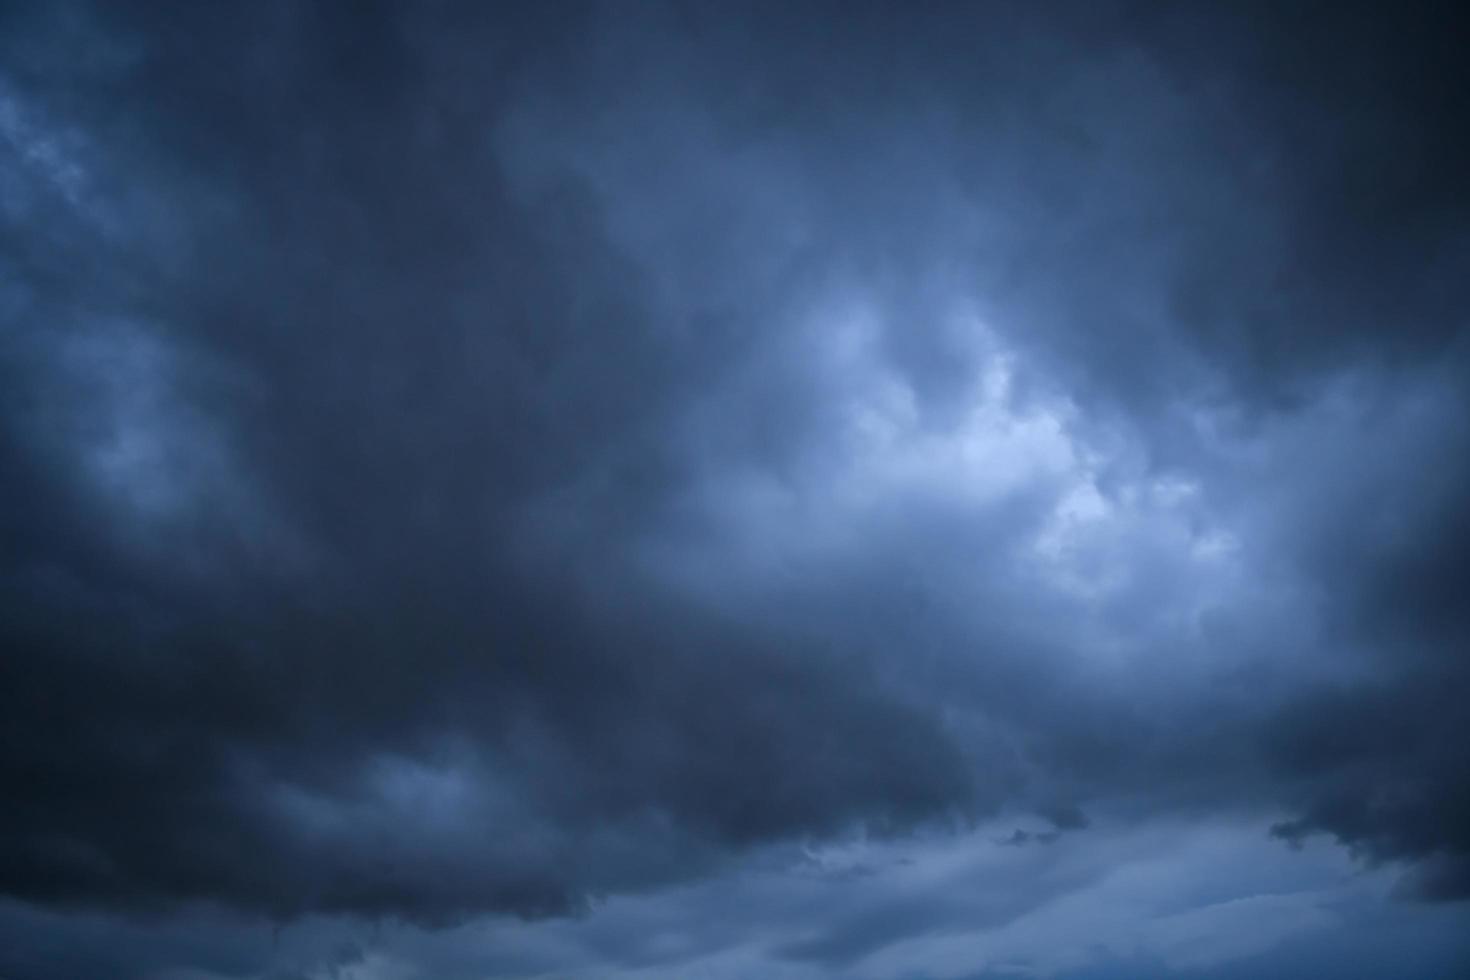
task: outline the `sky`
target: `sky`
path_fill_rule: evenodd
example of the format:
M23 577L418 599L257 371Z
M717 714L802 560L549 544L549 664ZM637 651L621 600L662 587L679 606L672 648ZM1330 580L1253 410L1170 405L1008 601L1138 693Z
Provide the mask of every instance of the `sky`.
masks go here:
M0 977L4 980L1220 980L1306 977L1449 980L1470 975L1470 94L1455 3L1017 2L80 3L0 7Z

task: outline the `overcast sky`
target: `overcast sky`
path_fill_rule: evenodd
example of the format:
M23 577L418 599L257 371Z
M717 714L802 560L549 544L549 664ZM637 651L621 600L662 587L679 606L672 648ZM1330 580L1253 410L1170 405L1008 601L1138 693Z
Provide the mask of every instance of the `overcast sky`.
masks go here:
M1337 977L1400 980L1470 976L1470 88L1457 4L1052 2L154 3L8 3L0 17L0 977L4 980L1109 980Z

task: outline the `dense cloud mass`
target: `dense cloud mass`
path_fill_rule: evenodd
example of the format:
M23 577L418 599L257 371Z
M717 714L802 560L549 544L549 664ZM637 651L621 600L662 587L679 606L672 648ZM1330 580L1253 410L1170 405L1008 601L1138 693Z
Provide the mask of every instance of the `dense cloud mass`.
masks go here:
M1470 887L1470 508L1470 137L1463 30L1452 4L858 3L281 4L17 4L0 14L0 941L0 977L630 977L823 977L1456 975Z

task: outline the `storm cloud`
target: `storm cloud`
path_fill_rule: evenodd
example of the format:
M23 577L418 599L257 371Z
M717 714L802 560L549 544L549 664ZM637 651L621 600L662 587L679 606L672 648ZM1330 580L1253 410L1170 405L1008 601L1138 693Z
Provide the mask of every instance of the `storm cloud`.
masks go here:
M680 976L696 962L711 976L1231 975L1350 974L1350 960L1303 936L1365 924L1361 961L1385 976L1446 976L1470 960L1453 936L1470 897L1470 601L1469 155L1462 25L1449 4L992 4L33 4L0 14L0 936L0 976ZM1102 929L1073 948L1038 940Z

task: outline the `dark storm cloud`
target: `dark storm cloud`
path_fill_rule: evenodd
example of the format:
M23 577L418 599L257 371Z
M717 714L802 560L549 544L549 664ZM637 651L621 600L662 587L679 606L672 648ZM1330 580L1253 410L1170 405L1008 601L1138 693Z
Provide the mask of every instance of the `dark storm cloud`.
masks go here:
M414 17L353 15L350 23L282 7L235 24L227 11L163 11L137 24L84 23L125 50L102 84L17 69L20 109L87 129L95 167L144 198L129 221L180 221L185 236L100 300L110 321L77 307L63 288L23 281L16 291L32 321L9 330L7 566L7 779L18 801L6 814L5 888L22 897L136 903L198 897L281 913L339 908L434 918L464 910L567 911L587 892L687 872L727 845L866 822L896 828L966 802L970 778L938 725L868 681L856 650L830 652L668 604L616 560L616 551L678 477L659 435L739 338L664 336L635 268L607 243L594 200L575 184L513 200L489 147L514 59L535 50L543 25L484 25L492 50L461 54L436 36L418 50ZM106 275L130 243L66 242L60 256L38 240L29 261ZM559 490L573 495L570 529L539 530L534 503ZM432 793L447 780L444 827ZM100 351L78 368L72 349ZM24 191L46 194L44 171Z
M14 11L0 53L4 273L0 371L3 569L0 889L21 900L155 910L198 899L277 916L346 911L438 922L477 912L571 913L595 896L687 880L761 844L974 819L1009 804L1048 822L1014 842L1084 840L1094 799L1135 810L1290 812L1282 838L1328 832L1374 859L1411 861L1431 897L1466 895L1470 772L1456 706L1466 691L1467 403L1464 89L1449 11L1376 12L1355 6L991 5L754 6L310 7L281 4ZM782 948L799 961L844 965L973 903L935 895L866 910ZM1239 540L1244 572L1220 572L1207 557Z

